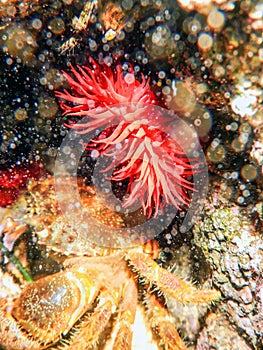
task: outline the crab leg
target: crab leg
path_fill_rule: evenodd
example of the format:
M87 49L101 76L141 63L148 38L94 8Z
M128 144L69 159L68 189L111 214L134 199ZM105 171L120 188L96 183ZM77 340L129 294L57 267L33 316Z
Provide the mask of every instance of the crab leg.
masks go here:
M161 267L157 263L147 256L141 253L132 251L127 254L127 257L130 263L142 276L146 278L147 281L156 284L159 289L165 294L173 298L177 301L182 303L186 302L197 303L209 303L220 298L220 293L215 290L199 290L197 289L189 283L185 282L177 277L172 273Z
M171 317L167 311L158 301L154 294L147 294L147 297L145 299L146 306L149 312L149 319L151 326L156 332L158 336L161 340L159 345L163 345L165 350L187 350L187 348L174 326L173 322Z
M135 318L136 311L137 305L137 287L133 279L131 277L126 284L123 289L122 301L119 307L119 314L113 329L113 339L110 339L106 344L105 349L124 350L130 350L132 346L133 326Z
M89 313L88 315L84 315L84 320L80 322L80 324L74 327L74 331L72 333L72 337L64 344L62 340L59 349L68 350L72 349L77 350L86 350L90 349L94 347L98 344L100 337L102 333L105 329L112 315L115 311L120 299L121 294L118 290L110 291L107 289L100 293L99 298L99 302L94 311Z

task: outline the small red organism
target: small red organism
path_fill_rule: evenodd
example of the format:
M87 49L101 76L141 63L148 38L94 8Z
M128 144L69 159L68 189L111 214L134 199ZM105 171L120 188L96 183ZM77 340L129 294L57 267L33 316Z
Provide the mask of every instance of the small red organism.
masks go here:
M150 89L148 81L142 73L139 81L136 77L132 67L125 75L120 64L113 70L105 64L101 66L91 59L89 65L75 69L71 66L72 76L63 72L68 82L70 91L56 92L56 96L60 99L60 105L66 116L73 117L88 117L81 123L69 121L66 125L81 134L93 132L98 129L102 131L99 136L93 136L87 145L87 149L96 153L100 156L105 155L113 158L111 166L104 170L113 169L111 180L118 182L128 179L127 195L123 200L123 208L131 207L139 198L145 215L156 217L159 209L166 205L172 204L178 209L185 205L189 205L190 201L188 191L194 191L194 185L189 179L196 171L196 166L191 163L183 150L177 142L169 136L169 130L166 130L167 118L160 113L155 115L152 107L158 103L154 94Z
M93 130L103 125L108 125L111 120L107 119L105 115L99 116L97 108L103 108L122 103L134 103L157 104L156 99L149 87L149 80L146 80L143 74L141 76L142 81L140 83L135 77L132 67L130 72L124 76L121 65L117 65L115 72L105 63L102 67L90 58L91 65L82 67L78 66L78 71L71 66L71 70L74 75L74 79L64 71L63 73L67 80L70 87L71 93L65 90L64 92L56 92L56 96L67 102L60 102L60 106L65 112L64 114L72 116L88 116L93 119L92 123L85 125L86 131ZM68 102L73 103L73 106L68 104ZM93 109L94 113L90 113Z
M16 165L4 170L0 170L0 207L4 207L10 205L15 202L18 196L20 191L26 184L29 178L38 179L41 174L41 165L36 162L35 163L26 165Z

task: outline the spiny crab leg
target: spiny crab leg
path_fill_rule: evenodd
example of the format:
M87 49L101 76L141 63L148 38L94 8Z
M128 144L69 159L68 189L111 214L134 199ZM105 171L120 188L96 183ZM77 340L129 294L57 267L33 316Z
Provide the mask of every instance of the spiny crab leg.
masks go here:
M112 334L112 338L106 343L105 349L124 350L129 350L132 348L132 344L133 328L137 306L137 300L138 296L137 291L137 287L133 279L131 278L124 284L123 291L122 300L118 308L118 316L114 326Z
M101 335L104 330L109 322L112 315L116 310L116 308L120 300L121 294L120 290L115 290L111 291L105 288L99 295L99 302L95 309L89 313L84 315L80 323L76 326L74 326L74 330L70 336L70 341L64 342L62 339L59 349L68 350L72 349L77 350L87 350L95 347L98 343Z
M127 258L136 271L138 271L148 282L153 283L166 295L170 296L180 303L209 303L219 299L221 294L215 290L199 290L195 288L189 283L183 281L170 272L160 266L154 261L144 254L137 252L132 251L127 254Z
M157 334L160 339L160 345L164 346L164 350L187 350L187 348L174 326L172 318L164 307L158 301L154 294L147 293L145 300L146 307L148 310L148 318L152 328Z

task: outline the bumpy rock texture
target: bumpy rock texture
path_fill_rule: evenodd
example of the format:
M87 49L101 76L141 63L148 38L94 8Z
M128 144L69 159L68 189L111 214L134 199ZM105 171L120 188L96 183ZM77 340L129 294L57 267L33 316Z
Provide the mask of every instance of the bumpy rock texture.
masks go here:
M199 225L195 227L194 243L200 248L209 264L212 271L212 280L214 285L219 289L222 294L222 302L218 305L219 310L250 346L260 349L263 345L263 278L262 274L263 264L263 248L262 235L257 231L250 218L250 213L248 208L241 208L226 201L217 194L214 194L206 204L204 216Z
M211 313L206 319L205 327L200 334L199 338L197 343L196 350L209 350L213 349L218 350L224 349L225 350L249 350L250 348L246 343L233 329L225 318L221 314L217 312L218 313Z

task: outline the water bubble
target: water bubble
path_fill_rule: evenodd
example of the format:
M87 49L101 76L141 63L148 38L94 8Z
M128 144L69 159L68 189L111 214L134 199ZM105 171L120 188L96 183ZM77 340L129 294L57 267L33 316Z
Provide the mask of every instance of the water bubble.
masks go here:
M15 112L15 118L19 121L23 121L27 119L28 118L28 114L25 108L18 108Z
M199 35L197 43L200 50L203 51L209 51L212 47L213 43L213 39L211 35L207 33L203 33Z
M161 79L164 79L166 75L166 72L165 71L161 71L158 73L158 77Z
M135 79L134 74L128 73L127 73L124 78L125 82L129 85L134 83L135 81Z
M42 28L42 21L38 18L36 18L32 20L31 24L34 29L39 30Z
M214 163L218 163L223 161L225 157L226 153L226 151L223 145L219 145L215 147L214 147L210 145L208 148L207 153L207 155L210 161Z
M207 18L207 23L209 26L211 28L215 30L220 30L223 26L225 22L225 17L224 13L220 11L217 9L213 9L209 14Z
M54 98L48 96L46 97L40 97L38 100L38 111L41 117L46 118L54 118L56 115L58 111L58 105Z
M248 165L244 165L241 170L241 175L245 180L250 181L254 180L256 179L258 175L258 171L256 166L252 164L246 164Z

